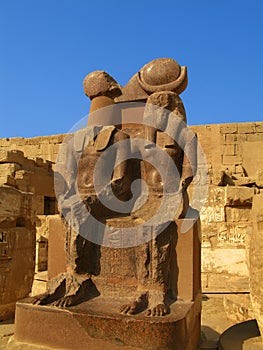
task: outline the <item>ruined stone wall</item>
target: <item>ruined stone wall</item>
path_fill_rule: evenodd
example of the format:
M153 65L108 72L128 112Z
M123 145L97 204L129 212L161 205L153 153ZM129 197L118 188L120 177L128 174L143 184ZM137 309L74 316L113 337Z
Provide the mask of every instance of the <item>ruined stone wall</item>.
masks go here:
M255 177L257 171L260 167L260 162L262 162L262 151L261 153L263 138L263 122L254 123L250 122L249 123L217 124L194 126L190 128L197 133L198 139L206 155L207 162L211 171L211 176L214 180L213 183L217 184L215 177L218 175L218 171L227 169L234 174L242 176Z
M263 123L238 123L232 124L197 126L193 128L206 155L209 173L209 188L206 203L201 213L202 231L202 279L203 291L212 292L249 292L249 280L248 259L251 235L253 228L251 213L253 198L259 191L263 192L262 170L263 166Z
M209 176L208 182L208 195L201 212L202 232L202 276L203 290L209 292L249 292L249 283L248 260L249 243L253 227L251 220L251 212L253 197L258 192L263 192L263 137L263 123L233 123L235 124L207 125L195 126L191 127L196 133L206 156ZM65 135L50 136L31 138L20 138L0 139L0 150L18 150L23 151L25 156L30 159L34 159L39 166L47 161L53 169L60 145ZM42 237L39 242L42 242L37 251L42 257L44 268L46 263L47 246L43 243L48 237L48 226L49 216L44 214L44 196L53 196L54 192L47 194L40 180L34 180L34 201L36 208L38 237Z
M7 161L0 157L0 185L8 185L33 194L32 207L32 212L36 229L36 271L42 271L47 269L48 239L48 224L51 217L58 212L55 199L53 180L53 171L60 145L64 138L63 134L59 135L45 136L30 138L23 138L21 137L0 139L0 151L2 155L6 154L11 151L17 152Z
M24 138L20 137L14 138L4 138L0 139L0 150L4 150L8 151L13 150L17 150L22 151L27 158L36 160L35 159L39 158L39 163L41 160L45 161L49 161L55 163L61 142L62 142L65 136L63 133L59 135L45 136L30 138Z
M11 150L7 147L0 147L0 228L4 225L6 221L25 220L28 216L36 230L36 242L37 246L36 253L37 270L39 271L47 269L48 230L47 229L49 217L58 212L54 190L54 179L52 166L53 164L51 161L38 157L27 158L21 150ZM24 201L19 198L30 198L27 209L23 211ZM23 141L28 149L28 140ZM3 144L10 142L6 140L1 140ZM11 148L15 148L17 144L11 144ZM19 227L23 224L18 223ZM21 212L19 217L18 212ZM15 221L13 226L16 226Z

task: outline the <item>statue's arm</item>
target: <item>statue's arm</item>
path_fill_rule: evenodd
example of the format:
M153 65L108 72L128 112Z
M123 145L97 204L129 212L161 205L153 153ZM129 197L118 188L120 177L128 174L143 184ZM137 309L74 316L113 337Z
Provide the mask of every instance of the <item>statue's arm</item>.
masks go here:
M185 191L187 189L196 174L197 168L197 140L196 136L191 130L187 129L185 140L184 153L181 181L182 187Z

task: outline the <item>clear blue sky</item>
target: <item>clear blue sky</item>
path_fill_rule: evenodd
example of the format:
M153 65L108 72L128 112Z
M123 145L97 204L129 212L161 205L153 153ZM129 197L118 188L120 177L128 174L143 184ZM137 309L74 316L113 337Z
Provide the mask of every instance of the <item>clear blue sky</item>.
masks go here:
M0 0L0 33L1 45L0 68L0 137L51 135L66 132L80 119L88 113L89 102L82 89L82 79L92 70L106 70L123 86L143 64L157 57L173 57L182 65L188 65L189 81L188 89L181 95L185 105L189 124L194 125L200 124L251 121L262 121L263 111L262 102L263 66L263 0L150 0L133 1L101 0Z

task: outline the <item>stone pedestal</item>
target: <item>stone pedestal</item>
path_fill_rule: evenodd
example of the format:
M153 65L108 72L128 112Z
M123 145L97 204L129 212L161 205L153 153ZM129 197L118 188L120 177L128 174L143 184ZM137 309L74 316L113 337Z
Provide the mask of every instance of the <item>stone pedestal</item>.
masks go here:
M38 349L43 345L43 349L98 350L104 349L111 350L119 349L128 350L156 349L196 350L200 334L200 313L201 297L197 298L194 302L176 302L171 305L171 313L164 317L148 317L143 314L132 316L122 315L118 311L122 303L127 303L130 299L106 299L100 296L69 309L63 309L46 306L37 306L30 304L30 298L17 303L15 333L13 341L9 344L8 349Z
M115 277L108 276L109 280L104 280L104 276L108 270L106 265L112 262L111 255L122 254L122 258L128 259L132 257L125 257L125 253L129 253L131 248L108 251L109 248L101 247L101 277L94 278L94 285L101 294L95 297L95 293L91 293L90 300L77 305L64 309L52 306L39 306L30 304L30 299L26 299L18 303L16 309L16 321L14 338L8 349L21 349L25 346L31 346L23 349L38 349L36 347L43 346L43 349L79 349L98 350L104 348L108 350L114 349L133 350L149 349L154 350L197 350L200 334L201 299L200 282L200 249L199 222L195 223L188 219L189 228L187 232L182 233L183 220L176 220L177 233L176 258L172 267L175 271L174 288L177 292L177 300L170 305L170 313L162 317L152 317L146 316L146 310L136 315L124 315L119 312L121 306L133 300L136 287L136 278L134 278L133 285L124 286L129 289L131 293L124 293L124 289L120 289L118 285L125 285L125 281L116 284L115 294L111 289L104 288L107 283L114 285L112 281ZM49 251L53 256L49 256L49 263L56 262L56 257L65 261L61 246L61 251L57 251L54 246ZM63 234L63 226L56 222L57 230L50 230L51 238L50 243L56 245L55 236ZM118 273L118 269L114 267L113 271ZM65 266L58 261L59 266ZM121 259L123 263L125 268L125 261ZM52 270L52 265L48 265Z

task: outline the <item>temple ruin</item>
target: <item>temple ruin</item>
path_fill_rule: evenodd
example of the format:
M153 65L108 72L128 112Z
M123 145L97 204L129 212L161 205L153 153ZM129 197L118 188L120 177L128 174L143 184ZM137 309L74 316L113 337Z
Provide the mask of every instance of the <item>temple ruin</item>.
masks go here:
M207 178L200 188L208 188L206 199L200 212L201 230L201 289L203 293L225 293L224 304L229 317L241 322L256 319L260 330L263 332L263 296L261 282L263 265L261 257L263 208L262 204L263 188L263 122L251 122L247 123L214 124L189 127L195 133L205 155L207 164ZM54 175L56 160L66 134L30 138L10 138L0 139L0 259L1 281L0 320L8 319L14 315L16 301L25 298L30 294L35 277L40 272L46 271L49 280L66 271L66 259L63 248L66 233L59 212L54 186ZM131 79L131 88L127 87L127 95L134 99L131 93L134 83ZM193 291L196 282L189 278L189 282ZM193 183L189 188L190 203L192 193ZM182 293L192 293L185 288ZM197 289L194 296L191 300L197 298Z

